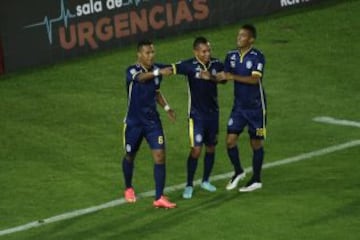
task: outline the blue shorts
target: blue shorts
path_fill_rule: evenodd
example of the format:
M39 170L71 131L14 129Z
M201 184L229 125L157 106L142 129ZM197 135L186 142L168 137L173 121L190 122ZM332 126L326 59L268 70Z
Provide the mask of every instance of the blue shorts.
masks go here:
M218 118L202 120L195 118L189 118L189 133L190 143L191 147L200 146L204 144L207 146L215 146L217 143L218 134L219 130L219 120Z
M131 155L135 154L138 150L142 142L143 138L145 138L149 145L152 150L165 149L165 142L163 130L161 123L156 124L151 126L135 125L135 126L124 124L124 145L126 153Z
M266 114L264 110L260 108L261 109L233 109L230 116L228 123L227 132L229 134L240 134L247 125L248 127L248 132L251 139L265 139L266 135Z

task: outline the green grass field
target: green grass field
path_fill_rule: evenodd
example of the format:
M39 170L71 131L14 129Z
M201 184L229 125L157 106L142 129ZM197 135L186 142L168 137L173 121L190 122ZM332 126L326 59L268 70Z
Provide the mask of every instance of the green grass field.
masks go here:
M7 75L0 78L0 231L44 218L122 198L123 182L120 162L123 154L122 143L122 122L126 109L126 98L124 72L127 66L135 61L135 49L131 47L98 54L56 65ZM172 210L152 209L152 197L142 198L134 205L122 205L79 217L0 237L8 240L29 239L35 240L62 239L86 240L111 239L284 239L288 240L299 239L360 239L360 171L359 162L360 146L350 148L299 162L267 169L263 173L264 188L260 191L248 194L224 191L227 180L214 181L219 190L215 193L206 193L197 188L193 199L186 201L181 198L181 191L173 191L168 194L180 207ZM330 116L336 118L360 121L359 43L360 39L358 13L360 9L360 1L330 1L313 9L294 10L289 13L253 19L259 30L257 46L266 55L267 61L264 83L268 99L268 135L265 162L271 162L354 140L360 139L360 128L324 124L311 121L315 116ZM185 166L189 148L187 133L187 88L183 77L176 76L164 80L161 90L177 113L177 122L173 125L160 110L167 140L167 186L185 183ZM182 36L159 40L156 44L158 62L171 62L190 57L193 38L198 35L204 35L211 40L214 56L223 58L228 50L233 48L239 24L189 33ZM221 112L221 128L214 175L230 172L232 168L227 157L224 143L227 119L232 105L232 83L218 87ZM150 152L144 141L137 158L134 183L138 193L154 189ZM252 163L247 134L240 138L242 163L247 167ZM202 174L202 160L197 172L198 179Z

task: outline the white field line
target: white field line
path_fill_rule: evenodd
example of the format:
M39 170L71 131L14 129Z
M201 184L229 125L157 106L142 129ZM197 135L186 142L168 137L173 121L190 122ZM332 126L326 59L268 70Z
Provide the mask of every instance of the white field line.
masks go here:
M360 122L347 120L343 119L338 119L326 116L321 116L313 118L313 121L318 122L330 124L336 125L349 126L356 127L360 128Z
M65 213L48 218L31 222L26 224L11 228L0 230L0 236L14 233L46 225L55 222L57 222L96 212L101 210L118 206L126 203L125 198L114 200L109 202L94 206ZM354 140L345 143L328 147L310 152L301 154L296 156L277 161L264 164L263 167L265 169L292 163L308 159L315 157L324 155L360 145L360 140ZM228 172L228 173L212 176L212 181L215 181L230 178L234 172ZM172 192L183 189L185 184L184 183L164 188L166 193ZM154 196L154 190L150 191L137 194L137 198L142 198ZM246 172L251 172L251 167L245 169ZM200 179L195 182L196 185L200 184Z

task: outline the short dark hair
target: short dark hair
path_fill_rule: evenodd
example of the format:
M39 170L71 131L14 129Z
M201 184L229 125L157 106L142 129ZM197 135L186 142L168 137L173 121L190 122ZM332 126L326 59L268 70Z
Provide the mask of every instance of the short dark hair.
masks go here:
M196 37L193 43L193 49L195 49L201 44L208 44L208 40L204 37L202 36L198 36L200 37Z
M255 40L257 36L257 32L255 26L251 24L245 24L240 28L243 29L244 29L248 31L249 33L250 31L250 33Z
M140 40L137 45L137 51L140 51L143 46L149 46L153 44L153 42L151 40L147 39L142 39L144 40Z

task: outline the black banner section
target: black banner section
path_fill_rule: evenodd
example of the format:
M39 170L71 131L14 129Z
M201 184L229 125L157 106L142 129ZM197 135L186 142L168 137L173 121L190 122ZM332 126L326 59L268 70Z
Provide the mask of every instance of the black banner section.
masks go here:
M233 23L243 19L268 14L285 9L316 3L324 0L242 0L238 1L232 0L181 0L177 1L173 0L37 0L35 5L33 1L21 0L2 0L0 4L0 35L2 39L4 64L7 72L27 67L54 63L66 59L105 49L124 46L145 37L154 38L165 37L183 33L185 31Z
M0 75L4 74L5 73L4 64L3 51L2 47L1 36L0 37Z

